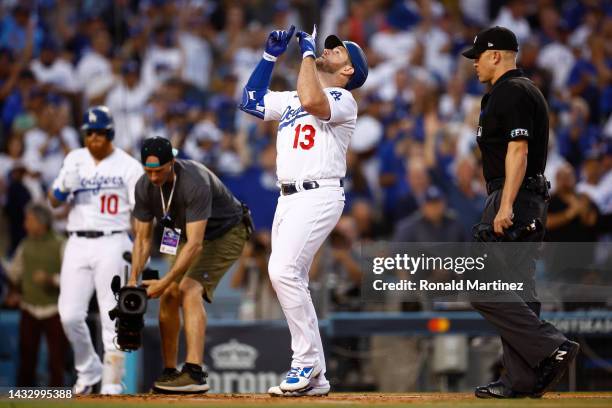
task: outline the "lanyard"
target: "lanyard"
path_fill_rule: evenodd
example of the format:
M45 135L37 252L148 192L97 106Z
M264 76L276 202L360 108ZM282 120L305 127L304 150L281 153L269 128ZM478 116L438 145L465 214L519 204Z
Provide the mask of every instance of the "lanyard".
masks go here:
M160 186L160 192L161 200L162 204L163 216L166 217L169 211L172 200L176 182L177 176L175 173L174 175L172 187L167 206L166 206L164 197L162 189L162 186Z

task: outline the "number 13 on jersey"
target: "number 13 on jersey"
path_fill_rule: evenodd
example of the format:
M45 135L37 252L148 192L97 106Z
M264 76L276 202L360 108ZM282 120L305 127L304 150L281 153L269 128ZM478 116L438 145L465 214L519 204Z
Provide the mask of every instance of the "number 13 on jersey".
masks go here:
M304 150L308 150L314 147L316 130L313 126L308 124L304 125L298 124L295 129L295 135L294 139L293 148L296 149L300 148ZM299 140L302 139L302 141Z

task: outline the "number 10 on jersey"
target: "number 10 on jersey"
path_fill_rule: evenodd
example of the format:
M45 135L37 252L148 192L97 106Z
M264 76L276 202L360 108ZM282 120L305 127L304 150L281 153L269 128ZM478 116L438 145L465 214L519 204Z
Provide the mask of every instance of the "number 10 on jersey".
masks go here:
M309 150L314 146L316 129L313 126L308 124L302 126L300 123L295 129L295 135L294 139L293 148L296 149L300 148L304 150ZM299 137L303 134L303 138ZM302 141L299 140L302 139Z
M110 195L103 195L100 197L101 203L101 213L103 214L107 213L112 215L117 214L118 210L118 194L112 194Z

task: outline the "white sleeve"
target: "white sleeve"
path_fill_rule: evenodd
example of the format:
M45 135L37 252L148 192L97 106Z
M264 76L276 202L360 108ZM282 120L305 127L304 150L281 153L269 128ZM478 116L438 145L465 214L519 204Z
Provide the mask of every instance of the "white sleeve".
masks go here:
M126 182L128 190L128 198L129 202L130 210L133 211L135 204L135 190L137 182L144 173L140 163L134 159L134 165L130 167L126 178Z
M330 118L326 120L319 119L324 123L342 123L356 120L357 116L357 104L352 94L348 91L342 88L326 88L324 91L328 99L330 107Z
M284 92L271 92L273 91L267 93L264 97L264 105L265 109L264 114L264 121L276 120L280 120L281 116L283 112L287 106L287 99L293 93L288 91Z
M52 184L52 189L61 189L62 184L67 172L73 171L77 169L75 157L72 150L72 152L68 153L64 159L62 166L59 173Z

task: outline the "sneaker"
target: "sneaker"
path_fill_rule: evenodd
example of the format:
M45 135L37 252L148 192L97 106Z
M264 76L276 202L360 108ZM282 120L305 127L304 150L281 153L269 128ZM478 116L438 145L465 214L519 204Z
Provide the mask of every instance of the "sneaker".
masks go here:
M81 383L77 381L73 387L72 390L73 395L89 395L93 393L93 391L95 384L88 385L84 384Z
M313 366L307 367L292 367L287 374L285 379L279 386L282 391L299 391L306 390L310 385L311 379L318 377L321 372L321 368L317 365Z
M165 393L206 393L210 388L206 382L207 373L203 371L196 372L195 370L189 370L185 365L182 371L177 374L179 375L170 376L164 381L156 381L153 386L154 391Z
M174 378L179 376L182 373L175 368L164 368L160 376L156 379L155 383L161 383L173 380Z
M98 373L94 375L93 380L86 382L79 378L78 377L76 382L72 388L72 393L75 395L89 395L93 393L96 385L101 381L102 377L102 366L100 363Z
M325 385L309 387L304 390L300 391L282 391L280 386L273 386L268 389L268 394L273 397L291 397L314 396L323 397L328 395L330 390L330 386L329 383Z
M123 388L122 384L103 384L101 388L100 394L107 395L117 395L122 394L123 390Z
M543 395L554 387L564 374L572 361L573 361L578 353L580 347L578 343L568 340L559 346L552 355L541 362L539 366L539 375L533 396L539 397Z

